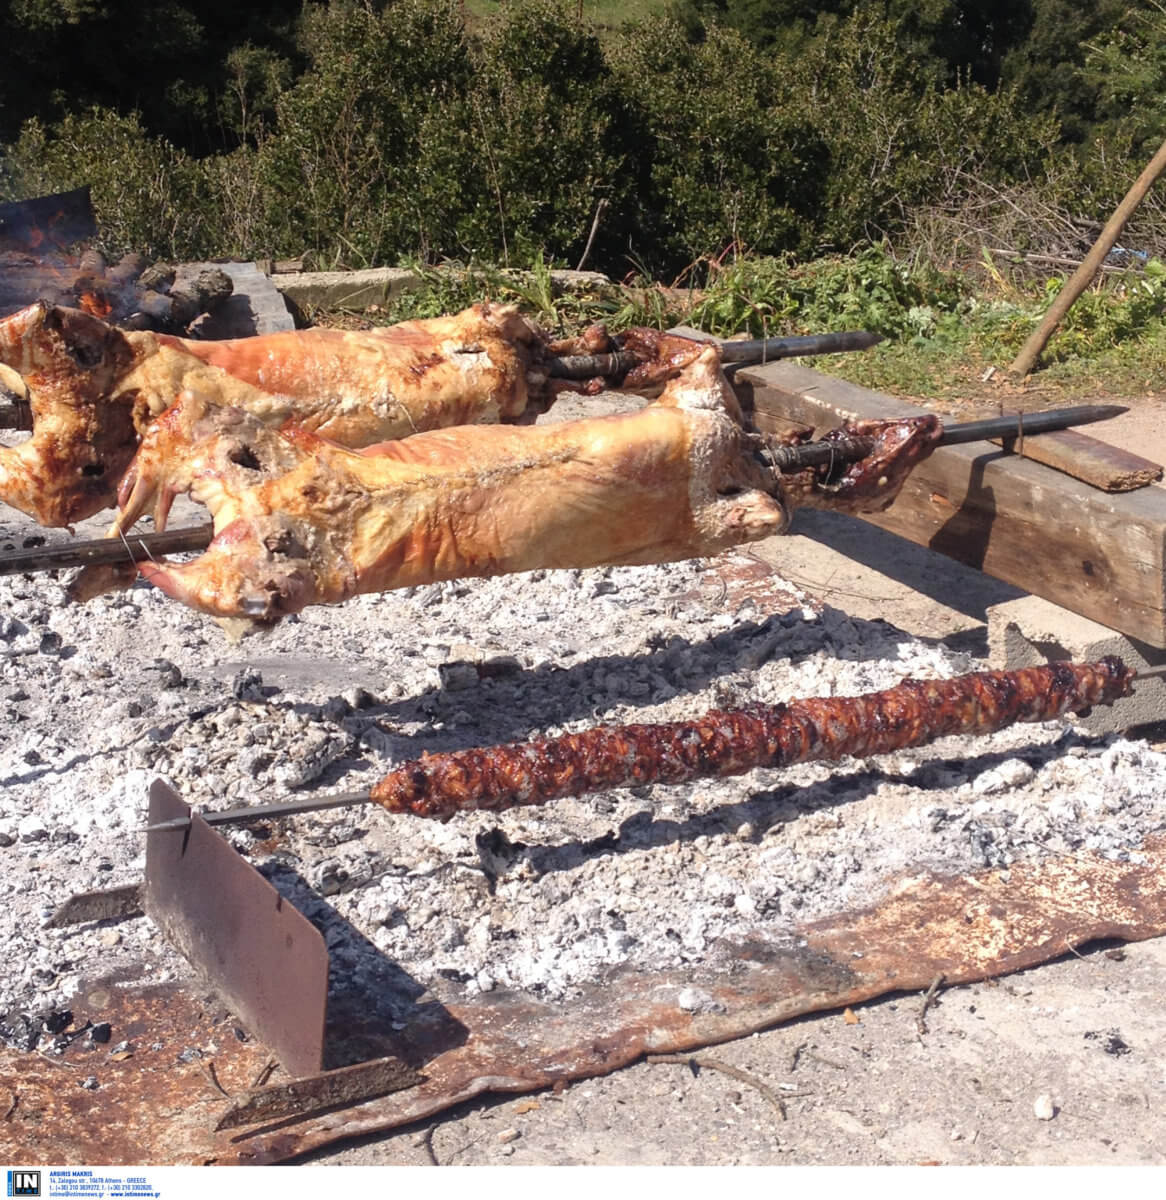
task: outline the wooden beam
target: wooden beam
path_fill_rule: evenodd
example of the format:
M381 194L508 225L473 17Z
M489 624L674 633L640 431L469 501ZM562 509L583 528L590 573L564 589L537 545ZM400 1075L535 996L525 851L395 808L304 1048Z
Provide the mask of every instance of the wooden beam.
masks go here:
M1108 494L1025 458L980 443L941 448L914 470L898 499L886 512L862 519L1161 649L1166 647L1166 490L1154 486L1124 494ZM922 411L895 399L787 362L737 370L735 384L744 408L761 429L782 433L792 423L813 427L818 435L851 418L896 418Z

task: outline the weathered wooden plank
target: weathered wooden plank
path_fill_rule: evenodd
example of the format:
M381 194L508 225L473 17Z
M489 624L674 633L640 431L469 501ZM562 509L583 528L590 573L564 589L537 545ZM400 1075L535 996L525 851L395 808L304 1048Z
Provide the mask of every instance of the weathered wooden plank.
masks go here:
M1009 439L1005 448L1108 492L1125 492L1147 486L1163 476L1163 467L1159 464L1074 429L1067 429L1025 439L1022 446L1019 439ZM992 445L1005 446L1001 439L992 439Z
M896 503L884 513L863 519L1152 645L1166 649L1166 491L1155 487L1118 495L1102 492L1049 468L983 444L943 447L914 470ZM921 411L898 400L787 362L737 371L735 382L744 407L762 424L795 422L813 426L819 434L851 417L902 417Z

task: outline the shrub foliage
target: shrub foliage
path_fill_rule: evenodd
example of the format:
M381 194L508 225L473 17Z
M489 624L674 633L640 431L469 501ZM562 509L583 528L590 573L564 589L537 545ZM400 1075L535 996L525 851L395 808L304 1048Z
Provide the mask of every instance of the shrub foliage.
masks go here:
M716 20L717 4L605 33L580 22L575 2L512 0L469 26L460 0L309 0L291 34L290 5L270 4L283 22L278 35L259 40L252 22L230 46L205 34L204 4L183 0L184 26L206 55L195 84L177 79L170 114L55 94L53 113L29 118L5 149L0 189L8 198L92 183L105 243L167 257L228 254L291 256L307 253L320 267L448 258L526 265L538 258L574 266L587 250L588 264L622 277L634 269L674 276L700 261L723 262L743 248L764 255L836 251L919 227L918 212L966 193L969 179L1002 190L1044 178L1060 152L1057 120L998 81L1003 43L984 59L963 46L941 54L946 7L936 0L930 26L910 6L796 3L791 35L768 45ZM77 7L80 29L125 6L95 2ZM1141 164L1111 156L1106 175L1117 189ZM77 35L76 27L42 23L41 40ZM200 114L198 137L178 136ZM1104 62L1105 43L1095 43L1091 63ZM20 10L58 12L47 0ZM1081 195L1097 190L1081 173ZM1058 170L1060 188L1074 172Z

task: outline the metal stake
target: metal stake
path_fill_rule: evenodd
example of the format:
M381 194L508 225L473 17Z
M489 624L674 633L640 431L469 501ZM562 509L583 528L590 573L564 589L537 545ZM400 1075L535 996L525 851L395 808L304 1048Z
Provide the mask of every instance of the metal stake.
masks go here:
M206 550L214 536L213 525L206 524L196 527L73 542L0 552L0 576L92 565L116 565L174 553ZM860 460L872 452L874 444L870 437L850 436L793 446L771 445L766 450L767 461L783 473L797 472L808 467ZM1022 428L1025 436L1108 419L1128 410L1119 405L1088 405L1024 415ZM1020 417L1012 416L945 425L938 446L952 445L992 438L1010 439L1020 435Z

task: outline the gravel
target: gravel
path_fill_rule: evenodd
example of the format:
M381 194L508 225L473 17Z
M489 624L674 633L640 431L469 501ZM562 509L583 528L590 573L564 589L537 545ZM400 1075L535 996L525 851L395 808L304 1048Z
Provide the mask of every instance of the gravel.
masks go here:
M534 573L522 577L432 585L313 610L236 643L214 622L143 586L75 608L52 577L0 579L0 703L10 734L0 751L0 920L10 964L0 988L0 1037L25 1045L37 1030L12 1016L68 1009L83 979L164 982L187 970L146 919L49 930L44 921L69 894L132 883L143 874L145 795L155 777L167 778L190 804L210 809L275 800L295 791L362 789L393 764L435 751L584 728L597 722L691 718L712 707L813 695L850 695L890 686L909 675L947 677L985 664L879 621L855 620L779 581L758 584L752 560L739 553L713 563ZM726 939L790 937L804 920L873 903L901 877L935 869L959 873L1083 849L1125 859L1166 822L1166 757L1138 739L1095 740L1063 720L866 760L804 766L673 788L637 787L500 815L466 814L443 825L361 807L224 830L230 842L325 929L337 977L353 990L375 988L390 1014L406 1012L429 988L445 997L512 988L561 1000L623 963L647 969L719 962ZM693 987L680 993L681 1006L700 1012L713 998ZM0 543L19 543L30 527L0 523Z

